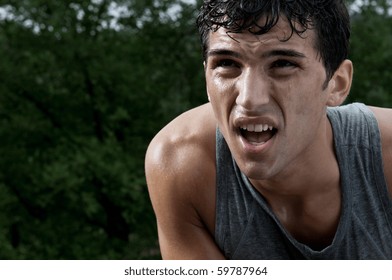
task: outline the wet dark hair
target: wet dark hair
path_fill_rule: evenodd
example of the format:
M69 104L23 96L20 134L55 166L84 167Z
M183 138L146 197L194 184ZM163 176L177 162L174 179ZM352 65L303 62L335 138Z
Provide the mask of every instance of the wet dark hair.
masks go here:
M301 36L306 30L311 29L315 30L316 36L315 48L323 62L326 72L328 82L342 62L348 57L348 53L350 33L350 21L348 12L343 0L205 0L200 10L197 21L205 60L208 49L209 40L209 32L214 32L222 27L228 30L228 34L249 31L258 35L265 34L276 25L280 17L286 17L293 31L287 40L295 33ZM259 21L261 17L266 18L261 26Z

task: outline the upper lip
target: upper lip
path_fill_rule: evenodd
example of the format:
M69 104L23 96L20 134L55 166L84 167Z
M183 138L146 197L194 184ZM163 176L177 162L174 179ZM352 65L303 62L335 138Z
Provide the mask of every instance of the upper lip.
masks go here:
M253 132L260 132L274 129L274 127L267 124L247 124L249 125L244 126L246 125L240 127L241 129Z
M267 117L253 117L241 116L234 119L234 126L241 129L245 129L249 131L254 131L259 132L268 130L277 129L277 125L276 124L271 118Z

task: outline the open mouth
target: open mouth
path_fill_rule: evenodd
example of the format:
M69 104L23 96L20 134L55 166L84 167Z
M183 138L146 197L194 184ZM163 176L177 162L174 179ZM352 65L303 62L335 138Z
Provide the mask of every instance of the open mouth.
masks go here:
M250 144L257 145L261 145L265 143L271 139L276 133L277 129L272 126L266 125L268 124L248 124L250 125L243 126L240 128L240 132L243 138L245 138Z

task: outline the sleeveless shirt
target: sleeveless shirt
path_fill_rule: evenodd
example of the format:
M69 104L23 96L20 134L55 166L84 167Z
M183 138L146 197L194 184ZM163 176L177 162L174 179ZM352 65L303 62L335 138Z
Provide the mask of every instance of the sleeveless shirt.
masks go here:
M217 130L217 175L216 180L217 192L215 241L228 259L343 259L392 259L392 200L389 195L383 169L380 136L377 122L372 112L365 105L358 103L327 109L327 115L332 125L335 150L340 171L342 203L339 223L332 243L328 246L321 250L315 250L295 239L284 227L275 215L262 195L253 187L248 179L239 169L221 133Z

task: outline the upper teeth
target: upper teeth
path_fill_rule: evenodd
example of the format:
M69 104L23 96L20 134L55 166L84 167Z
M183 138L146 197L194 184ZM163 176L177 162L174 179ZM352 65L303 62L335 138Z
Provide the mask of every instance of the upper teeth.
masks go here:
M251 124L247 125L241 126L241 129L246 130L252 132L260 132L270 130L274 129L273 128L273 126L270 126L266 124Z

